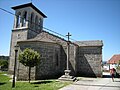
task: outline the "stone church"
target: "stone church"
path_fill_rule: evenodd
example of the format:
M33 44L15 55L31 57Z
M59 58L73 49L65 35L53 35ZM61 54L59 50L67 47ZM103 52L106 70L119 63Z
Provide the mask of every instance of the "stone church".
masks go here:
M18 54L26 48L30 48L35 50L41 54L41 58L40 63L39 65L32 68L31 75L31 79L35 80L40 79L57 78L64 74L64 70L66 69L67 53L67 41L64 39L51 33L44 30L43 27L43 19L48 17L44 14L37 8L31 3L26 3L28 4L24 4L12 7L13 10L15 10L15 15L16 15L14 19L14 24L11 36L10 51L9 69L9 73L13 73L14 68L15 54L15 50L14 46L17 44L19 45L19 49ZM94 40L92 41L82 41L70 42L70 50L69 55L70 53L69 62L69 68L71 71L70 75L77 76L99 77L103 76L102 75L102 50L103 42L100 40ZM28 67L26 67L23 65L17 60L16 75L18 80L27 80L28 78Z

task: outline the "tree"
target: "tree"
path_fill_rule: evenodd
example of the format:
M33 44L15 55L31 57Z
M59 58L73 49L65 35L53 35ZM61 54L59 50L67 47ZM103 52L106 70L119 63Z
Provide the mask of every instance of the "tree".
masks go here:
M6 60L0 60L0 65L2 70L3 69L4 70L8 68L8 61Z
M40 60L40 54L36 51L33 50L29 48L26 48L24 51L19 54L19 62L23 64L25 66L29 67L29 75L28 73L29 77L29 82L30 84L30 79L31 67L33 67L39 64Z
M118 63L117 69L120 70L120 59Z

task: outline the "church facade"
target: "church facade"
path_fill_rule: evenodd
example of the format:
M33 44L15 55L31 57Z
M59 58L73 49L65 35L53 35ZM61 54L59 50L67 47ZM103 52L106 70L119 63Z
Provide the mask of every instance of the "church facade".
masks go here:
M64 70L66 69L67 53L67 41L64 39L60 37L48 32L44 30L43 29L43 19L48 17L44 14L37 8L31 3L27 3L29 4L25 4L17 6L12 7L15 11L15 15L14 25L11 36L10 54L9 67L9 73L13 73L14 67L14 62L15 54L14 47L17 43L19 45L19 49L18 54L26 48L30 48L35 50L41 54L41 58L40 63L39 65L32 68L31 75L31 79L35 80L40 79L57 78L64 74ZM69 52L70 56L69 61L69 68L71 71L70 75L77 76L85 76L98 77L102 77L102 50L103 42L100 40L94 40L92 41L82 41L70 42L70 48ZM27 80L28 78L28 67L26 67L23 65L17 60L17 67L16 71L17 75L16 75L18 80Z

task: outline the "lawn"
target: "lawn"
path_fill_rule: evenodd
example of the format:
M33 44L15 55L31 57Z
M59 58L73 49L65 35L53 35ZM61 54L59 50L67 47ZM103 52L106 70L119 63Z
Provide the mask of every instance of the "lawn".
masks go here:
M11 79L7 76L2 74L6 74L2 72L0 72L0 90L57 90L65 86L70 84L72 82L61 82L54 80L46 80L32 81L31 83L25 82L19 82L21 81L17 82L16 83L16 87L14 88L10 87L12 86L12 82L8 81Z

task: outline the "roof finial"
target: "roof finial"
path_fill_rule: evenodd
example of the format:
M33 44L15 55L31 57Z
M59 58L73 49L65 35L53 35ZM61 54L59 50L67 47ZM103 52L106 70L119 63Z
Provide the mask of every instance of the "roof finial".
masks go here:
M32 2L32 0L31 0L31 4Z

